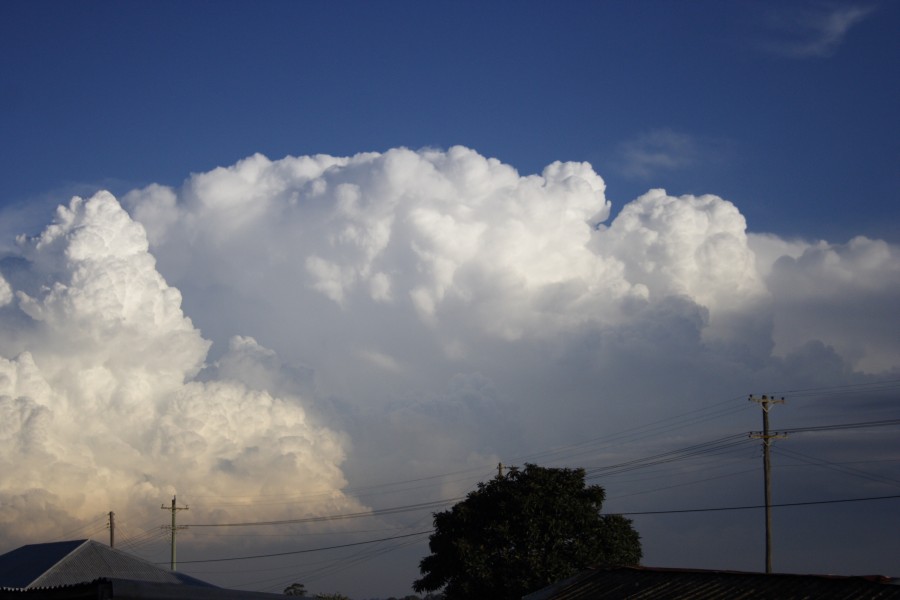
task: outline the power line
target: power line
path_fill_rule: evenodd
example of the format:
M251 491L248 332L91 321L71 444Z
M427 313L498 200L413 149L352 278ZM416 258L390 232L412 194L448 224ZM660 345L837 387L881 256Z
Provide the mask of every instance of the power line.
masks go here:
M569 460L610 446L617 441L629 440L634 441L739 412L749 408L746 404L735 402L744 396L737 396L671 417L621 431L615 434L523 456L512 462L523 462L543 458L557 462L561 459ZM900 387L900 379L887 381L793 390L785 392L797 396L827 393L864 393ZM417 483L433 481L451 476L465 475L479 471L486 473L489 467L466 469L442 474L397 481L347 488L344 492L359 494ZM258 496L236 496L231 498L263 499L268 498L286 498L279 501L254 501L252 505L269 504L288 504L324 494L291 495L278 494ZM784 432L809 432L851 428L851 425L831 425L827 426L788 429ZM879 426L896 423L900 425L900 420L875 422L871 426ZM588 472L599 473L611 467L599 467ZM216 504L216 506L232 506L241 504ZM699 413L703 413L697 418L691 418ZM606 476L618 473L607 472ZM657 464L664 464L669 461L663 461Z
M602 475L614 475L636 469L670 462L707 453L720 452L734 446L746 444L747 441L743 434L735 434L730 436L648 457L614 465L592 469L585 473L591 473L593 479ZM234 527L267 526L323 522L388 515L442 507L463 500L464 496L440 500L361 512L271 521L240 522L228 523L202 523L185 525L192 528L203 527Z
M837 424L817 426L779 429L779 433L798 433L841 430L869 428L900 425L900 419L888 419L884 420L853 423Z
M420 540L412 539L406 539L392 545L384 546L379 544L372 548L364 549L347 557L338 558L326 565L315 568L311 570L303 571L299 575L295 575L292 579L311 583L344 570L352 566L363 563L388 553L418 544ZM281 580L286 582L286 577Z
M720 475L708 477L702 479L676 484L640 491L618 495L606 499L608 500L620 500L624 498L663 491L665 490L694 485L706 482L735 476L757 471L756 467L755 468L728 473Z
M59 540L71 540L75 535L90 529L92 530L88 533L81 533L86 537L91 537L97 530L97 526L102 529L106 528L105 515L87 522L76 528L63 533Z
M268 558L309 553L357 546L399 539L409 538L434 533L434 529L395 536L331 546L269 554L222 558L181 561L182 564L209 563ZM717 512L766 508L765 505L747 505L745 506L721 507L656 511L641 511L609 513L625 516L632 516L710 512ZM778 508L846 503L900 499L900 494L893 495L856 498L772 504L771 507Z
M882 391L895 388L900 387L900 379L894 379L881 381L821 387L792 390L787 390L777 395L790 395L791 397L810 396L823 394L832 395L851 393L878 391Z
M765 508L765 505L749 505L745 506L724 507L655 511L625 512L613 513L625 516L652 515L709 512L714 512L757 509ZM844 499L773 504L769 505L773 508L805 506L872 501L894 499L900 498L900 494L884 496Z
M613 465L591 469L592 477L609 476L703 455L719 454L745 442L744 434L736 434L707 442ZM412 538L430 533L434 530L428 530L358 542L287 552L228 558L186 561L190 563L208 563L278 557L382 543L394 540L410 540L398 544L352 555L329 566L324 566L309 573L314 577L319 578L326 572L348 564L352 564L415 542ZM462 497L356 513L266 522L253 522L218 524L198 524L193 527L245 526L319 522L390 514L438 507L464 499ZM818 426L792 428L784 431L795 433L830 431L845 429L856 429L900 425L900 419L851 423L842 423ZM628 516L674 514L697 512L713 512L760 509L762 505L616 513ZM773 508L806 506L897 499L900 495L773 504ZM357 489L375 489L439 479L445 476L437 475L409 480L405 482L394 482ZM583 447L597 442L595 440L578 446ZM457 470L454 474L466 472Z
M703 455L718 454L729 451L736 447L749 445L745 433L738 433L693 445L623 462L585 470L587 480L591 480L603 477L610 477L636 470L692 458ZM389 515L438 508L464 500L464 496L421 503L360 512L271 521L220 523L202 523L188 524L187 527L243 527L314 523ZM855 423L848 423L786 429L779 432L791 433L814 432L877 427L900 424L900 419Z
M381 509L363 512L350 513L274 521L219 523L190 524L186 527L232 527L255 526L266 526L311 523L388 515L440 507L457 502L464 499L464 497L457 497L422 503Z
M120 546L141 545L150 541L155 541L160 540L166 537L164 529L160 527L156 527L156 528L144 530L139 533L133 535L129 534L123 535ZM120 524L119 529L123 529Z
M671 462L704 454L715 453L737 446L747 444L747 439L744 434L733 434L721 438L653 455L606 466L592 468L585 471L589 479L620 474L634 470Z
M398 539L433 533L434 529L407 534L344 544L326 547L260 555L212 559L181 561L181 564L194 563L205 563L268 558L316 552L321 551L337 549Z
M418 486L408 487L408 484L437 480L459 475L465 475L465 477L457 477L449 482L462 481L471 479L472 475L478 473L483 477L490 471L490 467L475 467L468 469L398 481L345 488L341 491L346 494L353 494L357 496L369 495L374 491L394 487L399 488L383 493L402 493L428 486ZM210 504L206 506L225 507L246 507L250 501L253 506L267 505L290 504L300 503L312 499L331 496L331 492L327 491L314 494L277 494L242 496L221 496L189 495L194 501L205 498L245 499L247 502L235 502ZM259 500L269 498L282 498L282 500Z
M324 535L321 531L298 531L271 533L202 533L195 531L190 531L192 538L198 538L209 537L217 539L230 537L249 538L293 538ZM393 530L399 531L409 529L405 526L398 526L394 527L384 527L364 529L342 530L332 530L328 531L328 535L333 536L340 536L357 535L365 533L380 533Z
M708 406L678 414L674 416L624 430L614 434L584 441L578 443L520 457L517 462L526 462L539 458L560 455L564 458L569 459L603 448L612 446L614 442L620 442L624 440L637 441L651 436L670 432L688 426L740 412L749 408L742 404L733 404L737 398L731 398ZM702 418L690 419L695 413L703 413ZM721 407L726 404L732 405Z
M741 395L707 405L703 407L621 431L612 435L595 438L569 445L521 456L511 462L520 463L542 458L557 460L561 458L569 459L610 446L616 441L645 439L651 435L669 432L677 429L730 415L749 409L747 405L736 401L745 398ZM900 379L884 381L788 390L780 393L799 397L832 393L870 393L900 387ZM477 472L488 473L492 468L485 466L404 480L346 488L344 492L357 494L414 483L424 482ZM253 501L254 507L263 504L287 504L325 495L324 493L298 495L290 494L279 494L244 496L231 496L225 498L245 498ZM217 504L214 506L243 506L242 502L230 504ZM279 501L260 501L260 499L286 498ZM212 497L188 495L195 500ZM698 418L691 418L699 413L703 414ZM803 431L813 431L811 427ZM797 429L788 431L801 431Z
M809 456L799 452L782 448L773 450L776 454L794 458L803 462L809 465L824 467L837 472L858 477L872 481L890 484L895 486L900 485L900 480L895 479L888 477L876 475L869 472ZM784 465L787 466L800 466L798 465Z

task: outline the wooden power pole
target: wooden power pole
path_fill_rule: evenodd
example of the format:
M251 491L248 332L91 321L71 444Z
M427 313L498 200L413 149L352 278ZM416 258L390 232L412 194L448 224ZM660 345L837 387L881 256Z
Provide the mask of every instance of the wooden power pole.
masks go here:
M189 510L189 506L179 507L176 506L176 497L173 495L171 507L162 504L161 509L171 511L171 525L170 529L171 533L171 571L176 571L176 533L177 529L185 529L187 526L176 526L176 517L177 511L184 510Z
M750 437L763 440L764 483L765 505L765 541L766 545L765 556L765 573L772 573L772 548L771 525L771 504L770 445L772 439L786 436L782 434L770 434L768 417L770 408L774 404L781 404L785 402L784 397L778 400L763 395L760 399L751 395L748 401L757 402L761 405L763 413L763 431L750 433Z
M109 515L110 547L110 548L114 548L115 540L115 519L114 521L115 513L110 510Z

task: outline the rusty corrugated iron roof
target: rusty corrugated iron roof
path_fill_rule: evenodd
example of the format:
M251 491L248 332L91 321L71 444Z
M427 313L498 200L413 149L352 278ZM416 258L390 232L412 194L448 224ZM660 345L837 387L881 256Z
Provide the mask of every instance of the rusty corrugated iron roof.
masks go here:
M900 585L894 585L896 580L882 576L855 577L812 575L778 574L637 567L620 567L608 568L598 567L581 573L571 578L525 596L525 600L737 600L745 599L768 600L900 600Z

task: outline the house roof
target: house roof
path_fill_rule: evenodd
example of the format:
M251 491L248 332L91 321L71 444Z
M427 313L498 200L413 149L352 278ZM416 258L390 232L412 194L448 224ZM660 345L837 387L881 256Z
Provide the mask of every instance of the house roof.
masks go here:
M283 599L285 595L179 584L102 578L90 582L49 588L11 589L0 588L0 600L95 600L99 599L110 600L276 600Z
M101 578L113 578L139 581L215 588L216 586L187 575L161 568L147 561L91 540L74 540L69 541L27 545L0 556L0 588L19 589L30 589L72 585L91 581Z
M892 579L878 576L866 577L847 577L812 575L774 574L637 567L598 568L581 573L571 578L525 596L524 600L598 600L627 598L631 600L687 600L731 600L748 599L797 600L813 598L824 600L900 600L900 586Z

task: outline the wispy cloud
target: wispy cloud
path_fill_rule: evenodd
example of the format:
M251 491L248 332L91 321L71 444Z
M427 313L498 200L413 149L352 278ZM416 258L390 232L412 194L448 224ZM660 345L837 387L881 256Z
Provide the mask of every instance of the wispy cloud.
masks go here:
M778 11L770 15L769 26L773 33L781 34L781 39L768 41L763 45L767 50L780 55L798 59L830 57L835 54L844 41L851 28L863 21L875 11L875 5L846 5L840 6L824 5L799 11Z
M647 179L661 172L680 170L691 166L698 162L702 154L701 150L702 144L693 136L667 128L661 128L642 133L620 144L618 150L618 160L619 170L627 177L638 179Z

